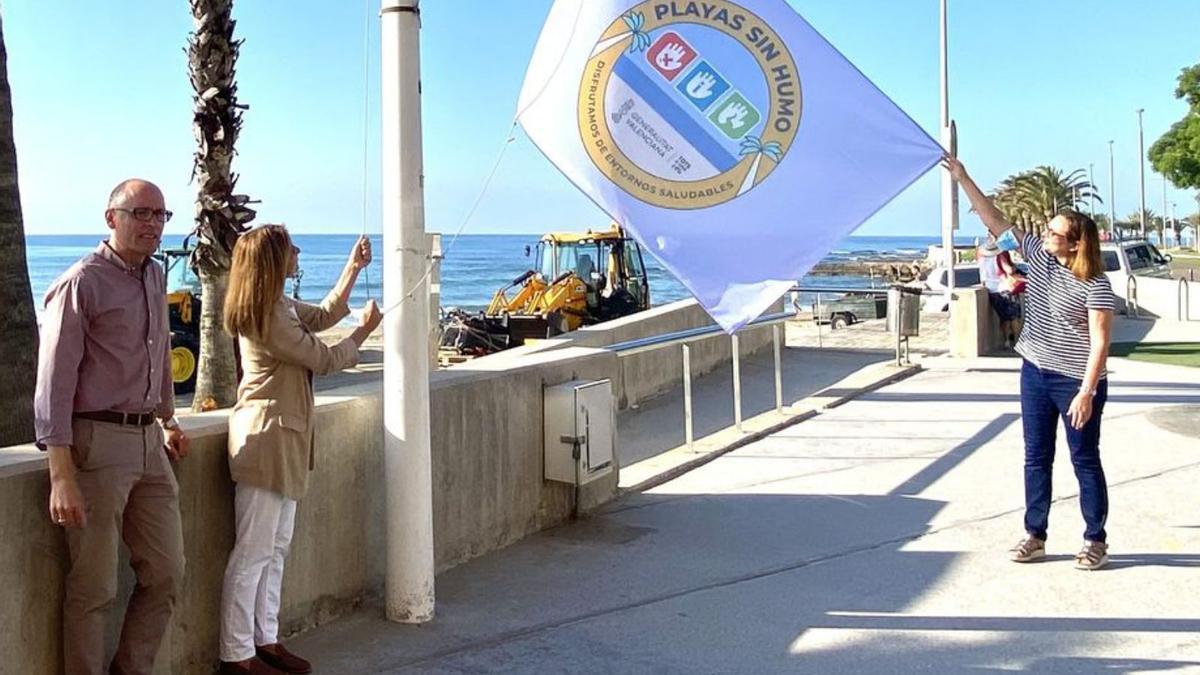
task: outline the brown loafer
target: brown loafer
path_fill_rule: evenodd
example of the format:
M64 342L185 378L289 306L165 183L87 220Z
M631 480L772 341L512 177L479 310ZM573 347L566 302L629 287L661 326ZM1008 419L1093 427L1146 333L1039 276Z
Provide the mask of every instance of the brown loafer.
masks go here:
M290 652L280 642L272 645L257 646L256 651L258 658L277 669L287 673L301 675L313 672L311 664L306 660Z
M219 671L220 675L279 675L281 671L257 658L252 658L247 665L237 662L221 662Z

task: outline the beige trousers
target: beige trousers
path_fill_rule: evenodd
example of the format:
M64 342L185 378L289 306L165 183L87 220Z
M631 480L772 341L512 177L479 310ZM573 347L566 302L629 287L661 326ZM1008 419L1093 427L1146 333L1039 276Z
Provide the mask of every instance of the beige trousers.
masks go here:
M78 470L77 477L87 511L87 527L66 530L71 565L66 579L63 619L64 662L66 675L150 675L162 638L171 616L184 572L183 540L176 479L165 453L163 433L157 424L139 427L77 419L72 423L75 443L71 451ZM127 545L137 582L125 613L123 627L110 670L106 660L105 631L108 613L116 600L120 540Z

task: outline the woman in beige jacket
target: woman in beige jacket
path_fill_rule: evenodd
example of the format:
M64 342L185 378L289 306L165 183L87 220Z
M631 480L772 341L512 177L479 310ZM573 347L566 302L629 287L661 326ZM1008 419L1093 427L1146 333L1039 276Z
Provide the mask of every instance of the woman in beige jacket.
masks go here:
M368 301L356 331L335 345L329 346L313 334L331 327L349 314L348 297L360 271L372 261L369 239L362 237L356 242L338 282L318 307L285 297L284 278L296 274L298 251L283 226L266 224L241 236L234 249L224 314L225 328L239 340L243 371L237 401L230 415L228 441L230 473L236 484L235 509L236 541L228 562L223 585L220 655L222 673L308 673L311 665L279 645L277 619L283 567L291 539L297 501L304 495L313 465L313 374L331 374L356 364L362 343L382 319L374 301Z

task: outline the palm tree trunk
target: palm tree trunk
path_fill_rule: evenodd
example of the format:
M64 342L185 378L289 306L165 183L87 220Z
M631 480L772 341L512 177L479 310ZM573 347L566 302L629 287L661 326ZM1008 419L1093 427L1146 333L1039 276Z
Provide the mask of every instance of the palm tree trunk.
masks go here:
M222 324L223 308L229 275L227 271L218 270L206 273L202 268L200 273L202 302L199 328L201 349L196 387L193 399L193 409L198 411L231 405L236 399L236 362L232 339L225 331Z
M256 213L246 205L252 202L246 195L234 194L238 178L231 169L244 106L238 102L235 69L241 43L234 38L233 0L189 0L195 28L188 45L189 74L194 92L194 130L198 145L194 158L193 177L197 184L196 234L198 243L191 259L201 278L202 300L200 335L200 356L193 410L203 410L233 405L236 398L236 366L232 338L224 332L221 319L233 247Z
M4 377L0 377L0 401L5 401L5 410L0 416L0 447L33 441L33 396L35 385L38 332L28 274L18 180L16 151L13 133L13 115L11 89L7 76L7 55L3 37L3 27L0 19L0 310L4 319L0 323L0 354L4 354Z

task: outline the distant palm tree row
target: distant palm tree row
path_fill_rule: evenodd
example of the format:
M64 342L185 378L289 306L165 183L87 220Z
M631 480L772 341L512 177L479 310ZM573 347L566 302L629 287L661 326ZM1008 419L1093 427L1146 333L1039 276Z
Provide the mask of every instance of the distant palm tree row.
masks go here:
M1039 231L1062 209L1086 210L1092 199L1099 203L1104 203L1093 186L1086 178L1086 171L1079 169L1067 173L1053 166L1040 166L1034 169L1012 175L1004 179L991 195L995 204L1009 221L1029 231Z
M1029 231L1038 232L1060 211L1067 208L1085 212L1091 208L1093 197L1096 204L1104 203L1095 188L1086 178L1086 172L1083 168L1067 172L1052 166L1040 166L1034 169L1011 175L1000 182L990 195L996 205L1009 221ZM1141 214L1135 211L1124 218L1118 218L1116 225L1117 229L1136 232L1141 229ZM1164 225L1162 216L1147 208L1145 216L1147 232L1162 231ZM1113 231L1108 214L1097 213L1093 216L1101 230ZM1190 217L1171 224L1177 232L1187 225Z

